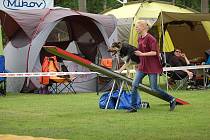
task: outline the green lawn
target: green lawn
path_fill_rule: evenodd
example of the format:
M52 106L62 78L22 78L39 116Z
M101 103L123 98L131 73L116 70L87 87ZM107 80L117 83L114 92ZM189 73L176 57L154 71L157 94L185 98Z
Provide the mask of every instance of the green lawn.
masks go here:
M173 92L172 94L191 103L190 105L178 106L177 107L174 112L170 112L168 103L159 99L143 93L142 94L143 101L149 101L151 108L139 110L137 113L126 113L125 110L103 110L98 108L98 102L99 96L94 93L92 94L84 94L45 95L10 93L5 97L0 97L0 134L28 135L38 137L47 137L60 139L83 140L149 140L153 139L158 140L180 139L189 140L206 140L210 138L210 90L195 90L191 91L181 91Z

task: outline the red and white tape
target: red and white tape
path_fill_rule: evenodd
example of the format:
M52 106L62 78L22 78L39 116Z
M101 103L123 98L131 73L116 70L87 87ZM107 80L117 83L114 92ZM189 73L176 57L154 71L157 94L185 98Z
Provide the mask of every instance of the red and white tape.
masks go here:
M209 69L210 67L210 65L196 65L194 66L187 66L173 67L165 67L164 66L163 71L172 71L179 70L183 70L196 69L194 70L199 69Z
M81 75L96 74L100 74L97 72L29 72L27 73L0 73L0 77L34 77L47 76L51 76L68 75ZM164 66L163 71L170 71L179 70L196 69L209 69L210 67L210 65L198 65L194 66L189 66L173 67L165 67Z
M48 76L54 76L69 75L80 75L95 74L100 74L97 72L30 72L28 73L0 73L0 77L33 77Z

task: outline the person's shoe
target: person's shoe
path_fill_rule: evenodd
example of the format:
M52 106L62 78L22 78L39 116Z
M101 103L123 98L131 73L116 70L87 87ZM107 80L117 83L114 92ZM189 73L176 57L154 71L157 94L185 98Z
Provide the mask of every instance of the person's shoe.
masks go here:
M175 98L171 100L170 103L170 111L173 111L175 109L176 105L176 99Z
M127 113L132 113L137 112L137 109L132 108L132 109L127 110Z
M150 108L150 106L149 102L141 102L141 108Z

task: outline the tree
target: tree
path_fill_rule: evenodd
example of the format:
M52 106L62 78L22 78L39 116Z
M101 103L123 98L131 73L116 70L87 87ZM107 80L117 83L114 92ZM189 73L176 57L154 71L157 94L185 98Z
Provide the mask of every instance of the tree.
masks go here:
M99 13L103 11L108 8L113 7L118 7L122 5L123 4L121 4L115 0L59 0L55 0L55 6L59 6L73 9L75 10L79 10L79 1L82 5L83 3L83 7L85 6L84 3L86 1L86 11L88 12L95 13Z
M201 12L204 13L209 13L209 0L201 0Z
M104 0L103 9L107 9L107 0Z
M58 6L67 7L75 10L79 10L79 2L82 3L86 2L86 11L88 12L95 13L99 13L111 7L111 8L115 8L123 5L116 0L55 0L55 5ZM201 7L205 7L206 8L210 7L209 2L210 0L163 0L162 1L172 2L176 4L175 5L183 7L188 7L196 10L197 11L201 11ZM128 2L135 1L142 2L147 0L128 0ZM203 6L201 6L201 1L202 1ZM208 5L207 3L208 1ZM84 4L83 5L84 7Z
M87 11L86 8L87 10L86 5L86 0L79 0L79 11L86 12Z
M78 6L79 8L79 5L78 0L55 0L55 6L66 7L66 8L70 8L74 10L79 10Z
M103 11L104 1L102 0L87 0L87 11L91 13L101 13L99 12Z
M184 7L184 8L188 7L193 9L197 11L200 11L200 6L201 8L200 4L201 2L200 1L202 0L190 0L192 1L186 0L176 0L175 3L177 6Z

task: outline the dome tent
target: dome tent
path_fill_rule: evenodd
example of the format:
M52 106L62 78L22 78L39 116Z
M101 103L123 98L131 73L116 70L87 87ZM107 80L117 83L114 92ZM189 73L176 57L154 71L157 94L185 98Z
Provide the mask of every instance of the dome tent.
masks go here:
M111 9L110 11L107 11L103 14L108 15L114 15L117 19L118 38L119 41L123 41L124 40L128 42L129 42L129 37L131 33L132 28L131 27L137 18L142 17L151 19L155 20L153 22L157 19L161 9L166 9L162 11L174 12L191 13L192 13L192 11L182 8L175 6L165 2L146 2L140 3L136 2L134 3L128 3L119 8L115 9Z
M111 14L117 17L118 23L120 23L120 21L124 21L130 19L132 20L129 24L130 29L129 30L129 35L124 29L120 30L118 24L118 34L123 34L127 37L127 41L131 44L135 46L137 46L137 34L134 27L135 23L138 19L144 19L148 21L152 25L158 18L161 12L165 12L186 13L193 13L193 11L175 6L164 2L146 2L142 3L137 3L125 5L117 9L112 10L106 13L107 14ZM210 28L209 23L205 23L201 22L204 24L198 24L201 26L197 26L195 31L191 31L185 24L175 25L174 26L170 25L166 31L165 29L164 40L164 46L163 51L173 51L174 47L182 49L186 52L186 54L192 58L197 57L203 55L203 52L205 49L205 47L209 47L209 40L208 36L210 31L208 30L209 26ZM185 30L182 31L184 32L172 32L173 29L173 31L179 29L174 27L180 26L179 30L182 30L181 27L183 28L183 25L185 26ZM161 28L159 25L157 36L162 36L161 35ZM199 40L201 44L193 42L191 42L192 38L196 38L193 40ZM126 40L120 36L122 36L123 35L118 35L118 39L119 41ZM197 47L195 45L200 45L204 48L198 51ZM185 40L181 40L181 38L180 34L185 35L183 36L188 38ZM189 51L189 47L194 48L196 48L192 50L193 56ZM132 13L131 14L131 16L127 16L127 14L123 17L124 12L125 13ZM127 8L128 7L133 7L133 9L128 10L122 10ZM159 41L161 42L163 40L159 37ZM122 13L117 13L118 9Z
M129 37L132 21L133 23L133 18L134 18L137 11L138 11L139 7L142 4L140 3L137 3L133 4L127 4L119 8L110 10L111 11L106 11L102 14L107 15L114 15L116 17L117 21L117 35L118 35L116 39L115 37L115 41L124 41L124 39L127 43L129 41Z
M141 6L136 14L133 21L129 38L129 43L135 46L137 46L137 33L135 29L135 23L138 19L142 19L146 20L150 23L152 27L156 27L157 33L158 31L156 38L158 38L160 43L161 50L165 52L169 52L174 50L174 48L179 48L183 50L185 52L189 59L193 59L194 58L203 56L206 49L210 47L210 41L208 37L208 36L210 32L208 29L210 27L208 22L204 23L201 21L209 21L208 14L204 14L194 13L192 11L185 9L177 7L173 5L160 4L151 2L152 3L147 3ZM161 22L156 26L152 26L156 21L157 20L159 21L164 20L163 27ZM171 20L167 22L166 19L169 19L169 16L171 16ZM162 32L164 32L164 36L162 40ZM175 13L173 14L162 14L164 13ZM188 24L192 24L193 28L192 26ZM162 43L160 42L164 42L164 44ZM190 52L189 50L190 47Z
M109 53L106 53L107 46L111 43L109 38L112 38L116 23L114 16L108 16L86 13L74 11L70 9L64 8L56 8L54 9L24 10L12 11L0 11L0 18L3 30L9 39L9 41L5 47L4 51L6 62L6 68L12 72L41 72L41 64L43 60L44 56L52 55L43 50L43 46L56 46L74 53L82 54L86 58L92 61L96 61L97 57L111 57ZM7 91L18 92L25 89L29 90L40 87L39 79L38 77L32 78L7 78ZM96 75L92 75L90 76L83 76L79 78L75 82L74 88L80 92L92 92L96 90ZM74 67L70 67L79 72L84 71L88 71L88 69L84 69L77 65Z

